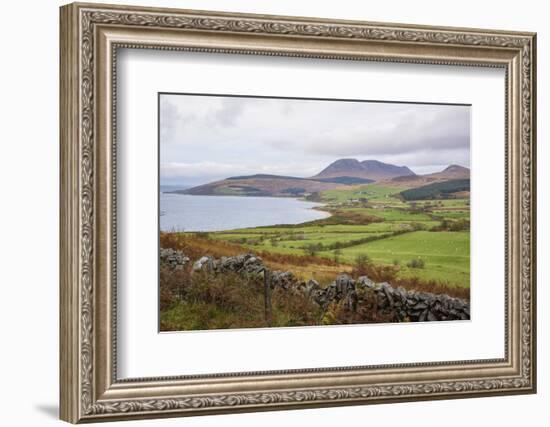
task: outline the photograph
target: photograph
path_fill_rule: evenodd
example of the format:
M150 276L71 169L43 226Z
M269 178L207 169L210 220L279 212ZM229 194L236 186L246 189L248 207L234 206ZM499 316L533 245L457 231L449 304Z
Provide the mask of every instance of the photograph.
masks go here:
M158 93L159 193L159 331L175 331L407 322L460 321L470 320L470 105L366 100L269 97L217 94Z

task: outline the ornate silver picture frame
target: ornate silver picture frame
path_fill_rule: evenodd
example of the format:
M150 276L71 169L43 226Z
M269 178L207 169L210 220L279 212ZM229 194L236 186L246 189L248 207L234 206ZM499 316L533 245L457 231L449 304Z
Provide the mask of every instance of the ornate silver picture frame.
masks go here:
M60 260L60 418L71 423L347 405L530 393L536 392L536 145L536 36L532 33L331 20L77 3L61 7L60 120L61 149ZM117 374L117 257L116 208L117 52L121 49L143 49L342 60L502 68L505 73L505 141L501 142L505 153L505 224L504 321L504 358L297 369L166 377L120 378Z

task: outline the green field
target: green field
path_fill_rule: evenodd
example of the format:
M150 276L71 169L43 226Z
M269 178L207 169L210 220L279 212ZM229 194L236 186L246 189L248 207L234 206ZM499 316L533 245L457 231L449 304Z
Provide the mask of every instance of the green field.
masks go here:
M321 196L323 201L330 202L336 202L343 203L352 200L368 199L370 203L385 203L394 206L402 206L407 205L398 198L394 196L407 187L391 187L374 184L366 184L352 190L332 190L324 191Z
M418 221L432 221L432 218L428 215L424 213L412 212L407 208L381 207L377 207L375 208L350 208L346 211L354 212L369 216L374 216L382 219L385 221L413 222Z
M469 286L470 258L470 239L469 232L440 232L417 231L343 249L342 257L346 261L352 262L358 254L367 254L375 262L389 264L397 263L401 266L400 275L404 277L414 276L428 280L436 280L462 286ZM426 265L422 269L410 268L405 265L413 259L422 259Z
M208 233L209 238L226 241L252 251L266 251L278 254L305 255L333 259L352 267L359 255L366 255L377 266L391 265L398 269L397 278L415 278L426 281L433 281L446 286L470 287L470 243L469 220L470 215L469 198L455 199L415 200L406 201L398 195L404 188L367 184L355 186L352 190L332 190L321 192L320 197L326 204L323 209L333 214L330 218L297 225L287 225L269 226ZM422 266L412 266L412 260L421 260Z

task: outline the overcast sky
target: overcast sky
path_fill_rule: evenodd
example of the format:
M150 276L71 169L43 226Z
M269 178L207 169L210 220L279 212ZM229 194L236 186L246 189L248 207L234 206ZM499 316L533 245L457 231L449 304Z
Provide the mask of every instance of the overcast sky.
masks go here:
M314 175L339 158L373 159L400 166L405 165L420 174L438 171L453 163L469 167L470 106L408 104L402 103L354 102L228 97L162 94L160 100L160 171L162 184L195 185L236 175L263 173L305 177Z

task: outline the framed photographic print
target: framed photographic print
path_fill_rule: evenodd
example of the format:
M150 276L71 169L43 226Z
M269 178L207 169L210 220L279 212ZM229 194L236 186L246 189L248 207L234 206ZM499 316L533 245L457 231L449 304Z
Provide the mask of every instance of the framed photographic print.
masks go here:
M160 331L332 325L418 321L469 320L470 258L470 104L432 104L304 98L286 98L178 93L159 93L160 231ZM379 161L410 159L418 173L409 168ZM378 158L361 160L345 157L364 153ZM401 133L408 130L413 133L404 138Z
M61 7L61 418L72 423L82 422L528 393L536 391L535 278L536 193L535 172L535 34L529 33L104 5L74 4Z

